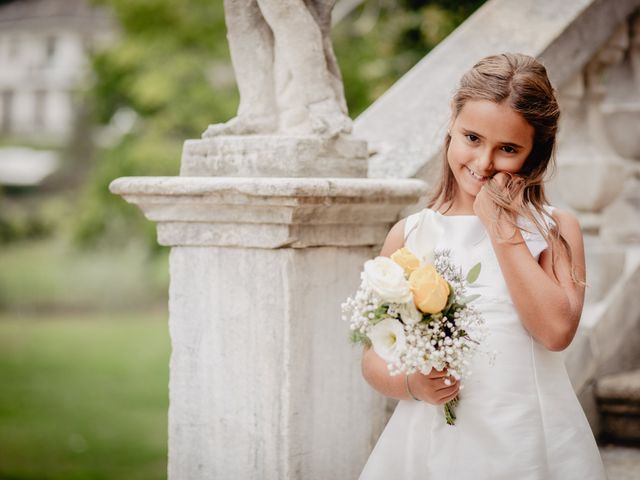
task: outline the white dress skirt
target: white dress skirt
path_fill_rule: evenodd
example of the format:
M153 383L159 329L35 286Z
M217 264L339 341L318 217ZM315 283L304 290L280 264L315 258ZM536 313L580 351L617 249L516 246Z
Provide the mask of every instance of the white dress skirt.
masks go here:
M496 354L493 358L480 352L475 355L470 366L472 373L463 383L454 426L446 425L442 406L415 401L400 401L370 456L359 480L602 480L606 477L595 439L573 389L564 365L562 353L549 351L530 336L522 325L512 302L485 227L476 216L445 216L428 208L407 218L405 226L405 246L421 257L421 245L429 244L428 216L444 228L443 241L436 247L450 249L452 260L466 272L479 261L483 264L474 292L482 295L474 304L484 317L489 332L482 349ZM541 234L529 227L531 234L523 234L531 253L536 259L547 246Z

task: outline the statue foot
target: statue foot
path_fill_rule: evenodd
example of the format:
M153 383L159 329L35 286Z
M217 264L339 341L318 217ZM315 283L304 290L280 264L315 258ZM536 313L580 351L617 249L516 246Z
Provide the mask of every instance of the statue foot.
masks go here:
M202 134L202 138L209 138L217 136L230 135L240 135L261 134L274 133L277 129L277 118L275 115L261 116L237 116L224 123L209 125L206 131Z
M337 103L333 100L326 100L309 105L309 117L311 128L314 133L329 137L333 137L341 133L350 133L352 129L352 120L342 111Z

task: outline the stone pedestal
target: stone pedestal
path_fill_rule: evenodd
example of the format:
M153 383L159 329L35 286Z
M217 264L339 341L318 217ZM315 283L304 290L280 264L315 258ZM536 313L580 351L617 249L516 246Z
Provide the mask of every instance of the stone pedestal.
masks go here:
M328 139L315 136L267 135L252 135L248 136L222 136L186 141L183 150L180 175L185 176L269 177L366 177L368 157L367 142L343 135Z
M368 386L360 374L360 349L348 342L348 325L341 320L340 303L357 289L362 263L377 254L387 232L401 210L417 201L426 188L422 181L331 178L294 178L144 177L117 179L110 189L141 208L149 219L158 223L158 241L171 247L170 324L172 348L170 381L169 446L169 479L356 479L385 421L385 400Z

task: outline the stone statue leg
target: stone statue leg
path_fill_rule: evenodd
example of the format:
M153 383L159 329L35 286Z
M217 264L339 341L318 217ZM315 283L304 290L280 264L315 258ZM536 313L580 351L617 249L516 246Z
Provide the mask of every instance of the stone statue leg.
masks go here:
M334 91L335 96L344 114L348 115L348 110L345 97L342 76L340 70L333 48L330 35L331 31L331 21L333 8L337 0L304 0L313 15L321 31L326 62L330 77L331 85Z
M275 37L276 55L282 57L281 68L287 68L299 105L305 108L308 115L306 124L287 124L284 118L282 128L288 131L304 133L308 132L331 136L351 130L351 120L344 112L340 103L336 96L325 55L324 43L321 30L313 15L303 0L257 0L261 10ZM282 71L275 74L282 75Z
M236 117L225 123L212 125L204 132L203 137L211 137L219 135L231 135L271 133L278 129L278 113L275 98L273 67L274 52L272 31L266 22L255 0L225 0L224 4L228 43L240 95L240 103Z

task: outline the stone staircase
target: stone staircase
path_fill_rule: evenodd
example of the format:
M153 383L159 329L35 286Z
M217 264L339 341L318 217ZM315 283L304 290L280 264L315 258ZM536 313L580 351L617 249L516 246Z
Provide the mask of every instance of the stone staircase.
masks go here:
M635 480L640 479L640 369L607 375L600 378L596 383L594 391L600 416L600 450L609 480Z
M605 445L600 447L600 451L605 468L608 480L638 480L640 477L640 449L636 448L616 445Z
M596 399L601 418L601 437L603 441L640 446L640 369L631 371L608 375L601 378L597 381L595 391Z

